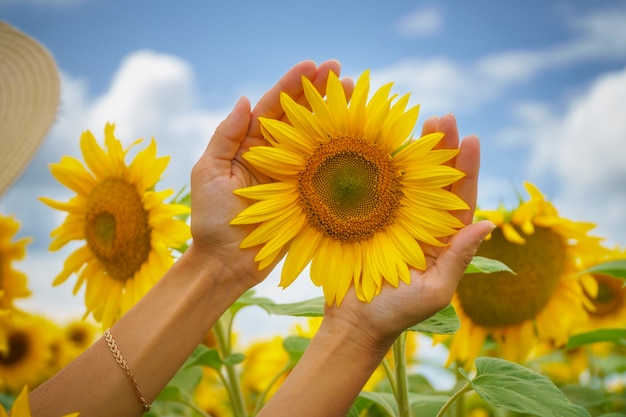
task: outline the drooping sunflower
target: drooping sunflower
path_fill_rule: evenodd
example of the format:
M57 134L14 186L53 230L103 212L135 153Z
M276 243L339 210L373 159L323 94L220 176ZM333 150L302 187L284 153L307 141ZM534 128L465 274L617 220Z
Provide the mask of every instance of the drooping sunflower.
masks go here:
M58 285L66 281L72 273L78 275L74 294L86 283L85 295L86 315L90 314L105 328L110 326L127 311L157 282L173 262L172 248L181 247L190 237L189 225L175 216L188 213L190 208L179 204L168 204L163 201L172 194L172 190L155 191L154 188L168 164L170 157L157 157L155 140L137 154L130 164L126 165L125 158L130 147L124 150L120 141L114 136L114 124L107 124L104 129L105 137L104 148L100 147L90 131L82 133L80 143L85 165L73 157L65 156L59 162L50 166L53 177L76 193L68 202L59 202L42 196L41 201L55 209L69 212L64 223L52 232L50 250L58 250L71 241L86 241L84 245L68 256L62 272L55 278L53 285Z
M54 338L55 327L52 322L42 317L21 312L13 315L11 320L6 323L7 353L0 353L0 391L16 394L26 385L33 388L43 382L45 378L49 376L47 372L52 353L50 348Z
M242 243L243 248L263 245L256 257L260 269L269 266L287 250L280 283L283 288L291 284L310 262L312 283L322 287L327 304L341 303L350 286L354 285L358 298L368 302L379 293L385 281L396 287L400 281L410 282L409 267L425 270L426 262L420 243L443 247L441 239L454 234L463 224L448 211L468 209L458 196L444 189L465 174L445 164L457 154L458 150L435 148L444 133L433 133L412 141L420 106L407 108L409 96L389 96L393 83L385 84L369 98L369 71L365 71L358 79L349 104L340 80L331 72L328 77L326 99L319 93L308 79L303 78L304 93L311 109L297 103L283 92L281 104L289 122L260 118L262 130L270 146L252 147L243 157L255 168L272 178L273 182L237 190L236 194L257 201L239 214L231 224L258 224Z
M574 221L561 217L556 209L533 184L525 182L525 188L530 196L530 200L522 201L516 209L478 210L475 215L479 219L489 219L498 226L479 247L477 255L502 261L517 273L501 272L486 274L467 274L458 287L452 301L461 321L461 327L453 337L450 348L449 362L457 360L461 363L471 363L480 353L486 339L490 338L497 342L494 354L512 361L524 361L537 342L548 342L557 347L563 345L572 333L576 324L584 320L591 303L584 291L594 291L595 285L584 274L580 275L582 259L602 252L601 239L590 235L589 231L595 227L592 223Z

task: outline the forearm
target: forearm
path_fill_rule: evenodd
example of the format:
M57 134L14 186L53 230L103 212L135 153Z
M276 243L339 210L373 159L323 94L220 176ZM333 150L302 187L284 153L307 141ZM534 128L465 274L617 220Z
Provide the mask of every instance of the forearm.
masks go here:
M382 359L390 346L371 346L353 338L353 333L340 324L324 319L322 325L297 365L277 392L260 412L258 417L282 416L317 417L345 417L354 401Z
M245 291L245 287L222 279L224 272L220 264L212 264L193 253L193 246L174 265L149 293L132 309L113 326L111 332L122 355L147 401L151 403L200 342L224 311ZM33 417L58 416L79 411L81 416L139 416L143 414L143 408L133 387L124 372L115 360L104 339L100 339L79 358L32 393L30 398Z

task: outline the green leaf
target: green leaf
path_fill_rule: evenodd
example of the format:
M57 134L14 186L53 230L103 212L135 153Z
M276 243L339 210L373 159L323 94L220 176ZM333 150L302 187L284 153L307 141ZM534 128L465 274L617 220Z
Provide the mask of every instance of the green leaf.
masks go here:
M283 347L289 355L292 366L296 364L302 356L310 343L310 339L308 338L297 336L288 336L283 341Z
M409 404L413 415L426 417L431 416L436 416L438 412L447 401L448 401L449 397L442 395L428 395L409 392Z
M320 297L311 299L299 302L283 304L278 304L268 305L267 309L271 314L301 317L321 317L324 313L324 297Z
M626 329L622 328L604 328L574 335L570 337L566 345L566 349L573 349L581 346L598 342L611 342L620 343L626 341Z
M568 399L573 402L588 409L594 407L603 405L605 400L603 391L585 386L573 384L568 384L560 387L561 391L565 394Z
M170 381L168 384L170 386L174 386L179 388L190 395L194 395L192 394L196 387L200 382L203 376L203 370L199 367L186 367L179 370Z
M225 365L234 366L239 364L245 360L245 355L241 353L233 353L223 359L223 361Z
M429 318L409 328L408 330L432 334L453 334L460 328L460 321L453 306L449 305Z
M459 372L467 379L470 385L482 399L494 406L504 408L515 412L544 417L589 417L590 415L584 408L570 402L564 394L546 377L523 366L497 358L488 358L482 357L475 360L477 375L471 380L463 369L459 367Z
M609 261L595 265L581 272L582 273L599 273L609 275L617 278L626 279L626 258L621 260L617 260Z
M394 395L390 393L362 391L359 395L359 398L367 400L372 403L377 404L390 417L394 417L398 415L398 408L396 400Z
M479 256L474 256L470 264L467 268L465 273L482 273L505 272L509 272L515 275L517 274L508 267L508 266L501 262L496 260Z
M248 290L234 303L231 309L235 313L242 308L248 306L257 306L263 309L270 314L286 316L307 317L319 317L323 316L324 310L324 297L320 297L293 303L278 304L268 298L255 296L254 290Z
M155 401L170 401L175 402L186 403L191 400L187 393L179 387L170 385L167 385L159 394Z
M269 313L269 307L275 305L275 302L268 298L264 297L259 297L255 296L254 290L247 290L230 308L234 314L241 309L248 306L257 306L262 308Z
M200 351L201 352L196 354L186 362L185 367L200 366L210 367L211 368L219 371L221 367L224 363L220 357L219 352L215 349L202 346L205 348Z
M360 415L359 410L353 405L348 412L349 413L345 416L348 417L359 417Z

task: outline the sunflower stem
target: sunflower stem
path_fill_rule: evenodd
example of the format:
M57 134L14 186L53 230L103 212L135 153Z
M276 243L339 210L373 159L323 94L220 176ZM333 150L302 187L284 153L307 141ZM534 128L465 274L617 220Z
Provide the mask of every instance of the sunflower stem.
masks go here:
M459 399L463 397L464 394L472 389L468 382L463 387L452 396L443 406L438 413L436 417L443 417L447 411L452 405L454 403Z
M397 389L394 371L389 363L389 360L385 357L382 362L383 368L385 372L394 396L396 396Z
M408 395L408 385L406 357L406 332L403 332L396 340L393 345L393 351L396 375L395 381L396 385L395 395L398 406L399 413L399 417L411 417Z
M237 374L234 365L224 363L227 375L225 386L228 392L233 412L233 417L247 417L245 405L241 388ZM232 312L226 311L222 317L217 322L214 327L218 345L222 355L223 360L232 354L231 344Z

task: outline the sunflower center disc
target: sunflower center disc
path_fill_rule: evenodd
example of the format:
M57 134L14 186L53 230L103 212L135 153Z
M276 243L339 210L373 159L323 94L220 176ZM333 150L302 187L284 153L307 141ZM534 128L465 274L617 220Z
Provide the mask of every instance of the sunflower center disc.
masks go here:
M534 318L545 306L554 292L564 270L565 262L565 243L562 236L548 228L536 227L533 234L525 237L526 243L521 245L509 242L503 235L500 229L495 229L492 234L492 238L483 242L478 250L477 255L501 261L515 271L516 275L506 272L499 272L487 274L477 273L465 275L457 290L463 311L470 317L475 324L483 326L502 326L515 325Z
M25 333L17 331L10 334L7 341L8 351L5 357L4 353L0 353L0 364L4 366L10 366L14 364L20 363L23 358L28 354L29 347L31 344L28 337Z
M340 137L320 145L308 160L304 170L300 174L299 182L300 200L310 225L329 237L343 242L364 240L370 237L376 232L384 228L393 221L395 210L399 207L402 195L398 176L390 158L373 145L358 138Z
M134 186L123 180L110 178L104 180L95 186L89 197L85 226L85 238L89 247L104 267L107 273L113 278L122 281L132 278L146 260L151 249L150 236L150 230L147 213L144 209L141 199Z

